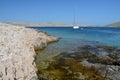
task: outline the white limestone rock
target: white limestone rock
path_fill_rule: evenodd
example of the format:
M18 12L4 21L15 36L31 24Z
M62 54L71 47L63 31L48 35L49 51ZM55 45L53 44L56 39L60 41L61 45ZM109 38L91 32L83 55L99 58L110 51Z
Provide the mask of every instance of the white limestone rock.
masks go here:
M40 49L48 45L47 44L47 43L58 40L58 38L50 36L42 32L39 32L35 30L27 28L22 27L18 27L10 25L8 25L0 23L0 80L35 80L33 79L37 78L36 71L37 71L36 66L34 62L35 50L33 49ZM8 27L11 26L13 27Z

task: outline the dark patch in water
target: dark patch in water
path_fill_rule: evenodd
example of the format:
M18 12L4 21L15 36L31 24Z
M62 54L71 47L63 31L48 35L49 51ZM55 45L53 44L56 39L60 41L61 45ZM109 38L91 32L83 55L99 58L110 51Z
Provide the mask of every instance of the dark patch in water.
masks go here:
M100 72L103 66L103 65L120 66L120 50L115 47L103 46L93 46L85 45L87 46L79 47L78 48L78 49L72 51L66 52L64 52L56 56L50 60L42 63L44 65L37 66L38 68L38 72L39 80L70 80L105 80L108 78L105 76L103 76L103 74L106 75L102 72ZM87 66L83 64L83 61L87 61L89 63L87 63L88 65L92 63L93 65L91 66ZM94 65L96 65L99 64L99 68L98 68L95 66ZM44 66L44 69L41 68L41 66ZM106 69L107 72L107 68L103 68ZM105 73L108 74L110 73ZM104 53L106 54L103 54Z

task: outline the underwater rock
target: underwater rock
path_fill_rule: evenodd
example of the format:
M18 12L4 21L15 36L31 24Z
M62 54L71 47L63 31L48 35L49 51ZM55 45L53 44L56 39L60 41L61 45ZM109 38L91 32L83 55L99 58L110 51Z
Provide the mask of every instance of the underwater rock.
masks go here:
M102 46L96 46L87 45L79 47L76 49L71 51L65 52L63 52L53 58L55 59L48 64L46 68L42 70L40 69L38 70L39 78L41 80L41 79L46 80L118 80L120 79L119 74L120 76L120 65L119 67L120 59L120 50L118 48L114 47L101 45Z
M117 49L117 47L111 46L98 46L98 48L104 48L102 49L113 51Z
M76 50L74 51L64 52L59 55L61 57L57 57L60 58L56 61L58 61L57 66L59 66L59 69L61 69L60 66L62 66L62 69L66 69L64 70L68 72L73 76L71 79L72 80L72 79L77 80L82 80L80 79L86 80L84 79L94 80L92 79L101 80L107 80L111 79L114 80L118 80L120 79L119 74L120 76L120 62L119 51L116 47L102 46L91 46L87 45L87 46L80 47ZM77 72L81 74L82 75L77 76L74 74L72 74Z
M39 70L39 73L38 73L40 76L39 80L40 79L44 78L43 80L46 78L50 80L55 80L53 79L57 80L89 80L87 79L91 80L95 79L100 80L104 80L104 78L99 74L97 70L96 70L92 67L87 67L81 64L81 61L77 60L73 58L67 57L68 58L61 56L58 57L58 55L56 59L55 57L55 60L52 62L51 63L48 68L43 70ZM91 77L94 75L96 77ZM50 79L51 77L52 79Z

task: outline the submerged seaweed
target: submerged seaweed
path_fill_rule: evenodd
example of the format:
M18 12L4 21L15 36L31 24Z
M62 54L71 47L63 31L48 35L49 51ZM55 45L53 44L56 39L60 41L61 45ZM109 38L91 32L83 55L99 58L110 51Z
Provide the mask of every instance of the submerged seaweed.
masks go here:
M87 46L89 45L81 47L80 47L76 50L74 51L64 52L58 55L47 61L43 61L39 62L39 65L37 65L38 71L39 80L104 80L109 78L105 76L107 75L100 72L103 67L103 65L116 65L114 66L118 65L119 67L119 63L117 61L116 63L116 58L120 58L116 55L120 55L118 54L111 54L115 52L116 52L117 48L116 47L100 46L92 47L94 46ZM83 62L86 61L87 61L87 64ZM104 52L107 54L102 54ZM100 64L101 65L96 65L96 64ZM86 65L90 65L91 66L86 66ZM95 67L98 66L100 67ZM107 71L107 68L106 69Z

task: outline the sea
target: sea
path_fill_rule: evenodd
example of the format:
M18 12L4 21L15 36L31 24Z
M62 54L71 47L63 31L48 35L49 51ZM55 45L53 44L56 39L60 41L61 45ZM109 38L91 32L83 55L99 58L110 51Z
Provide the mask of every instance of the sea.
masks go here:
M120 28L103 27L81 27L78 29L73 29L73 27L29 27L32 28L42 31L43 31L50 35L55 36L60 38L60 40L59 41L48 45L48 47L46 47L42 52L41 50L39 55L38 53L37 59L38 61L46 59L47 58L43 58L47 56L45 55L51 55L49 56L48 56L48 60L51 56L52 55L56 55L63 52L75 50L78 47L86 45L90 45L94 46L99 45L114 46L120 48Z
M120 49L120 28L102 27L81 27L78 29L73 29L73 27L29 27L40 31L46 32L49 36L50 35L61 38L60 39L60 40L56 42L48 44L48 46L42 50L37 50L36 53L35 61L37 69L38 69L37 74L39 78L39 80L77 80L81 79L81 80L90 78L88 79L93 80L93 79L98 80L104 80L104 77L100 75L104 74L105 73L103 72L112 68L110 67L106 68L106 67L108 65L113 67L115 65L116 67L116 64L119 65L119 62L113 62L117 60L119 61L116 53L119 53ZM102 71L103 73L95 72L99 69L95 70L94 66L90 67L89 65L91 64L96 65L98 64L100 71ZM112 72L114 76L115 74L116 76L116 71L114 72L115 71L110 71L110 73ZM111 54L116 54L112 58ZM103 67L103 63L104 65L107 65L105 67ZM112 75L110 74L110 79ZM113 58L117 58L118 59L113 59ZM101 65L102 65L102 67L100 67ZM114 67L115 69L117 68L115 67ZM85 66L83 65L86 64Z

